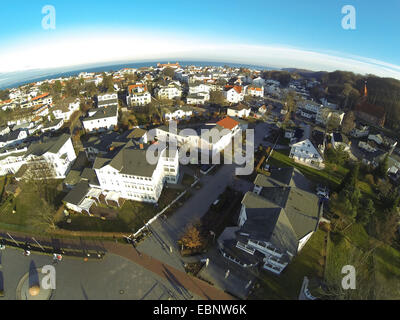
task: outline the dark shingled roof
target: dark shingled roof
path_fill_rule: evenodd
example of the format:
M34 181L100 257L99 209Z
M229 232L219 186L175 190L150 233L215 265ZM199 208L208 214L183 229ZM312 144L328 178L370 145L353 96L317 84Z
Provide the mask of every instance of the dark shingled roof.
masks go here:
M70 203L78 206L85 198L88 193L90 188L87 182L85 181L81 181L64 197L63 201L67 203Z
M57 137L44 137L38 141L35 142L30 145L26 153L26 156L30 155L41 156L46 153L48 152L56 154L66 142L70 139L70 135L68 134L62 134L61 136Z
M107 158L97 157L94 162L93 169L99 169L105 166L105 165L109 165L120 172L122 174L134 175L138 176L151 177L157 165L149 164L146 158L146 149L143 144L143 149L141 149L140 144L133 142L135 141L129 140L116 154L116 155L111 158Z
M297 252L298 241L311 232L315 230L318 224L320 209L318 197L307 189L308 185L301 178L302 174L293 168L283 168L279 170L272 170L270 176L261 175L257 175L254 184L263 187L259 195L253 192L247 192L243 198L242 203L246 209L247 219L239 232L248 233L252 239L269 242L284 252L288 251L294 254Z
M84 122L87 121L95 120L100 119L112 117L116 116L118 112L118 108L115 104L111 106L97 108L96 110L93 110L97 112L92 115L93 116L89 116L83 119Z

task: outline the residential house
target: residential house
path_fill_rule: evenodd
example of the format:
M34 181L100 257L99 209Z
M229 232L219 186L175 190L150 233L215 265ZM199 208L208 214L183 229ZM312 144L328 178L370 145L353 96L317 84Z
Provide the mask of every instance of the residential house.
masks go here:
M162 111L163 113L163 118L168 121L173 119L177 120L182 119L189 118L192 116L193 112L192 108L191 108L187 106L183 106L181 107L170 108L168 107L164 107Z
M337 148L342 147L344 151L349 151L350 149L350 142L347 137L343 134L339 132L335 132L331 134L331 143L334 149L339 149Z
M97 107L98 107L117 106L118 108L118 94L116 93L105 93L107 94L98 95L97 98Z
M246 95L257 97L264 97L264 87L262 86L249 85L245 87Z
M304 140L296 143L292 145L289 157L295 161L300 163L318 167L323 167L323 159L319 151L315 147L309 139Z
M227 115L233 117L246 118L250 116L251 108L241 103L235 106L228 107L227 111Z
M182 94L182 91L181 86L179 82L173 81L166 85L162 86L159 87L155 89L155 93L159 99L166 99L171 100L175 98L180 98Z
M0 136L0 148L16 146L22 143L28 136L28 135L26 130L15 130L13 131L8 133Z
M49 178L64 179L69 169L76 157L76 155L72 143L71 136L67 134L63 134L58 137L47 137L43 136L37 141L31 143L24 154L22 164L15 174L17 180L34 177L43 178Z
M84 128L87 132L97 131L112 130L117 125L118 121L118 107L114 105L113 106L103 107L89 110L87 118L82 119L82 123Z
M128 88L127 103L128 106L141 106L149 104L151 101L151 95L148 91L146 84L142 83L136 83L138 84L130 85Z
M179 158L177 150L173 151L168 148L164 148L159 151L155 164L149 163L146 156L147 146L135 142L131 140L119 148L108 156L97 157L94 162L93 168L99 182L99 188L104 192L112 193L115 197L138 201L156 203L160 196L165 182L173 183L177 183L179 175Z
M210 94L207 92L200 92L198 93L188 94L186 100L187 104L196 105L203 105L208 101L210 100Z
M226 85L224 88L224 89L223 93L226 100L231 103L238 103L244 100L244 91L242 87L240 86L236 86Z
M72 114L80 109L80 99L78 98L76 99L66 99L58 104L53 109L53 114L56 119L61 119L68 122Z
M297 112L303 117L308 119L312 119L315 120L320 109L323 108L323 105L310 100L305 100L307 101L302 101L297 105L298 110Z
M359 138L366 137L369 135L369 128L368 126L363 124L359 124L356 128L352 129L352 130L350 133L351 136L355 138Z
M219 250L224 257L246 269L253 267L259 267L279 275L301 250L317 229L322 210L318 197L310 189L308 180L296 169L292 167L271 170L270 176L258 174L254 182L254 190L246 193L243 199L237 227L227 227L218 239Z
M337 127L341 125L344 117L345 113L342 111L333 110L327 107L323 107L318 109L315 120L316 120L316 123L325 126L330 122L331 122L337 125Z
M41 128L41 132L53 131L52 132L59 130L63 125L64 123L64 120L62 119L56 119L52 121L49 121L45 122Z

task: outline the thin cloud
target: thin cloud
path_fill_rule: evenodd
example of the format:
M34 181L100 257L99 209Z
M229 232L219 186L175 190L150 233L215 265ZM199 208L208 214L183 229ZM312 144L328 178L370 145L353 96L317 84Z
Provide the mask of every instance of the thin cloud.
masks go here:
M82 35L72 34L46 39L39 41L23 42L25 46L4 47L0 54L0 73L7 73L37 69L44 69L65 67L97 63L112 63L117 61L154 60L158 59L163 60L173 58L185 60L192 59L203 61L224 61L273 67L280 67L302 68L317 71L347 70L362 74L370 73L375 75L400 79L400 66L370 58L351 55L319 52L296 48L281 46L264 46L210 42L204 39L194 37L190 38L174 35L144 33L138 30L134 30L130 32L99 32L95 34L79 33Z

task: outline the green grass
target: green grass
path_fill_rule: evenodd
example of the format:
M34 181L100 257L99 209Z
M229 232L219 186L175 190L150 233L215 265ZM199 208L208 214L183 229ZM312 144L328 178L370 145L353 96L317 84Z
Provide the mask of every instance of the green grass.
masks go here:
M338 165L335 166L327 163L325 169L321 170L314 169L314 168L302 165L292 160L289 156L290 151L288 148L283 150L274 150L268 161L269 164L280 167L288 167L292 166L298 169L307 177L311 180L317 183L321 183L327 185L331 188L336 188L341 182L344 177L348 171L348 169Z
M158 207L153 204L134 201L125 201L121 208L113 208L117 211L117 215L116 219L111 219L103 220L97 217L90 217L84 214L75 214L70 216L71 220L70 225L65 222L60 223L60 227L64 229L76 231L87 231L110 232L135 232L139 229L150 219L163 209L179 195L181 191L170 188L164 188L158 202Z
M321 278L323 274L323 266L320 264L323 258L322 253L324 249L324 240L326 233L321 230L317 230L301 251L286 268L281 275L275 275L266 271L261 271L259 279L260 287L256 289L248 299L267 300L273 300L277 299L292 300L298 299L304 276L310 278Z

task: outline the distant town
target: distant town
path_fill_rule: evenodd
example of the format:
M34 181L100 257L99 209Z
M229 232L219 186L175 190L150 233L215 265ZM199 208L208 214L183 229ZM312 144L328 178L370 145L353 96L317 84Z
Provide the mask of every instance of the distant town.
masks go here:
M99 264L113 255L127 259L144 270L141 296L132 292L129 298L140 299L147 290L155 290L147 272L161 278L156 286L160 291L150 299L301 299L399 299L400 237L399 213L400 153L397 114L388 93L387 79L344 72L313 72L305 70L265 70L247 67L181 65L176 61L139 68L126 68L113 72L83 72L75 76L39 81L0 91L0 245L3 250L14 247L29 255L39 253L63 255L62 264L68 264L68 257L92 260ZM253 172L248 175L238 175L235 170L240 164L223 161L237 139L243 155L251 145ZM351 264L357 269L357 290L345 290L342 286L343 268ZM186 164L181 163L182 150L196 149L199 155ZM95 293L97 298L115 298L131 291L115 287L115 296L100 296L106 286ZM60 286L52 294L53 298L68 299L69 291ZM159 151L155 163L148 163L148 150L156 145ZM206 139L200 134L204 129L220 133L218 139ZM15 289L0 288L0 297L15 298ZM68 279L80 276L70 272L60 283L67 286ZM246 141L246 134L250 129L254 134L254 141ZM216 154L221 161L214 163L210 160ZM171 122L177 124L177 131L171 131ZM22 299L23 286L16 290ZM107 244L102 246L93 243L98 240ZM39 294L28 291L32 299ZM210 161L202 162L205 153ZM77 242L86 240L84 248ZM187 128L198 134L187 134Z

